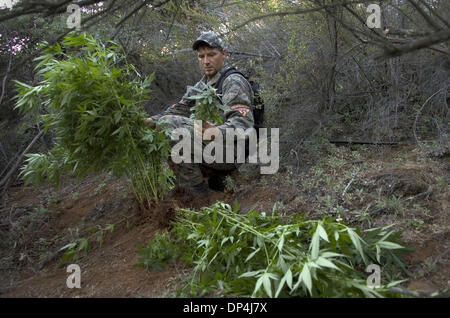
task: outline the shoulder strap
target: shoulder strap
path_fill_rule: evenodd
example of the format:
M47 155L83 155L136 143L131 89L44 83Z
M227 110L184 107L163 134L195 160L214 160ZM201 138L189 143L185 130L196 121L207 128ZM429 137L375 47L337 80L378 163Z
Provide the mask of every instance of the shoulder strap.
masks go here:
M222 94L222 87L223 83L228 76L234 74L239 74L246 78L244 74L233 67L231 67L222 72L221 75L216 83L215 88L217 89L216 93L218 94Z

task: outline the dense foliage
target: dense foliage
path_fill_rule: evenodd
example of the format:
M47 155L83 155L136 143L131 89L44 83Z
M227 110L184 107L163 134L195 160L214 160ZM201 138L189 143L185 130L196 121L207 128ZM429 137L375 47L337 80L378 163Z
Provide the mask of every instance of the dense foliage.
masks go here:
M236 296L273 297L379 297L390 295L389 288L399 282L384 281L376 288L371 288L366 283L367 275L364 271L367 265L372 263L379 264L383 269L383 277L386 278L389 265L394 263L398 266L403 266L398 254L406 248L396 242L400 233L395 233L387 227L369 229L362 232L330 218L319 220L304 220L299 216L283 217L274 210L269 214L253 211L244 215L238 213L239 207L236 202L234 207L221 202L199 210L179 209L177 219L170 231L158 235L145 247L139 246L139 264L145 267L162 268L169 263L181 258L194 269L182 291L191 295L230 294Z
M56 143L48 154L29 154L26 164L22 171L26 183L40 183L46 178L58 184L62 172L67 171L76 176L84 176L91 172L108 171L117 176L127 175L131 180L131 184L140 202L149 198L159 199L171 185L171 172L163 165L164 159L169 157L170 148L168 131L162 128L150 129L145 122L146 113L141 104L150 91L148 88L152 81L152 76L143 79L133 66L127 62L121 47L112 41L108 41L104 44L86 33L77 35L66 36L62 44L46 47L45 54L37 58L38 75L43 79L37 86L31 86L17 81L18 93L17 108L24 112L44 113L38 118L43 124L45 131L54 131Z

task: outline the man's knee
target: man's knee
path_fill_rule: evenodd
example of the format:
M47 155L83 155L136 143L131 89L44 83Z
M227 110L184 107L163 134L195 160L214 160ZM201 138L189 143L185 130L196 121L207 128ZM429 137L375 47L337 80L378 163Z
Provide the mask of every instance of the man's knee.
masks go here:
M177 128L187 128L191 126L193 126L193 120L189 118L184 116L174 115L164 115L166 116L162 116L159 120L160 122L164 121L165 122L170 126L168 127L174 129Z

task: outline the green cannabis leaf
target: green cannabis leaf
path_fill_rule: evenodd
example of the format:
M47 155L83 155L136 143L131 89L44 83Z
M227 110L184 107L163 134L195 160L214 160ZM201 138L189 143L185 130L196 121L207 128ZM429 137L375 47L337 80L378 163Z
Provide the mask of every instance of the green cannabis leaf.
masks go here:
M170 134L163 126L150 129L143 119L148 116L142 106L143 100L147 98L153 75L143 79L132 64L128 63L122 48L111 40L104 43L95 39L87 33L76 34L72 33L65 37L62 43L46 48L43 55L36 58L38 73L43 80L35 87L16 81L18 91L16 108L25 113L40 113L39 118L46 132L52 130L56 137L54 147L46 154L29 154L25 165L22 169L22 175L26 183L39 183L46 179L58 183L63 172L76 176L84 176L92 172L106 171L118 176L128 176L132 188L141 203L152 198L158 201L172 185L173 174L163 163L170 154Z
M269 215L263 212L252 211L244 215L239 213L229 205L222 202L218 202L211 206L203 208L199 211L184 209L178 211L177 218L171 230L155 236L146 247L139 246L139 265L146 267L161 268L170 262L180 259L193 266L193 272L181 290L181 295L194 296L217 294L248 297L370 297L396 296L388 289L402 281L383 282L380 287L372 288L366 285L367 275L364 271L366 261L380 264L383 268L383 276L386 277L392 264L402 264L398 257L400 252L405 252L405 247L395 242L399 234L389 230L390 227L374 228L361 232L331 218L320 220L303 220L300 216L282 217L274 211Z
M214 124L221 124L223 120L222 114L226 109L221 103L216 93L216 89L214 89L210 84L205 84L203 89L192 87L191 89L195 90L198 94L189 98L196 101L196 105L190 109L194 112L191 116L192 119L212 122Z

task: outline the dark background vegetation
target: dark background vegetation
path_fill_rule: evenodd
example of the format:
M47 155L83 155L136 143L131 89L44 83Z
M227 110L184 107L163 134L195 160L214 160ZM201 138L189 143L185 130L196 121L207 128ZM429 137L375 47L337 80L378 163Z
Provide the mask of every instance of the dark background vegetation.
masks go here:
M423 290L428 296L438 289L449 289L450 265L449 195L450 165L449 111L450 93L450 0L255 0L128 0L83 0L76 2L82 9L82 29L101 39L109 37L123 46L131 63L144 75L155 74L151 94L144 105L149 115L155 114L180 99L187 85L193 85L201 76L191 42L202 32L212 30L222 35L227 45L229 62L260 83L266 107L266 127L280 127L281 158L278 174L262 176L248 165L227 180L225 192L214 193L210 199L241 203L241 210L277 211L281 215L298 214L310 220L332 217L363 229L388 225L402 231L402 242L417 249L404 260L410 274L403 273L399 267L383 268L383 275L389 280L409 278L402 295L414 296L410 290ZM78 297L77 291L66 289L67 272L57 264L62 256L61 247L76 243L82 268L87 270L82 279L92 285L80 291L83 296L139 297L170 296L187 271L178 263L165 270L145 273L130 264L136 264L136 243L145 244L158 232L167 229L175 208L181 204L176 197L147 210L138 207L124 180L100 173L81 180L65 178L59 188L44 184L38 187L24 186L19 174L26 153L47 153L54 142L52 132L43 135L37 114L19 114L15 109L15 80L32 85L39 83L34 59L43 53L37 47L38 43L56 43L69 33L67 7L73 0L15 0L12 9L0 8L0 296ZM381 29L371 29L366 26L368 4L379 4L381 8ZM93 246L87 258L87 246L79 247L90 240ZM350 141L366 144L336 147Z
M448 155L449 144L450 26L450 2L443 0L394 0L390 1L274 0L244 1L232 0L196 1L192 0L126 1L83 0L77 3L82 7L82 29L99 38L109 37L123 45L131 62L145 75L155 72L155 79L152 85L153 92L145 106L149 114L156 114L181 97L187 85L193 85L200 76L194 52L190 49L192 41L203 31L212 30L222 34L227 44L230 64L237 66L261 84L266 105L266 126L281 127L281 150L286 163L299 160L299 156L293 157L288 154L306 152L305 144L315 139L381 142L420 143L436 156ZM0 187L20 182L15 173L8 175L17 160L41 129L33 116L22 117L14 108L15 79L32 85L40 80L35 75L33 59L41 53L35 46L44 41L54 44L70 31L66 24L69 14L66 9L70 1L56 0L52 1L16 1L12 9L0 8L0 83L1 87L0 122ZM380 29L369 29L366 24L369 14L366 9L370 3L380 4L382 24ZM41 152L51 147L52 137L50 133L39 140L28 151Z

